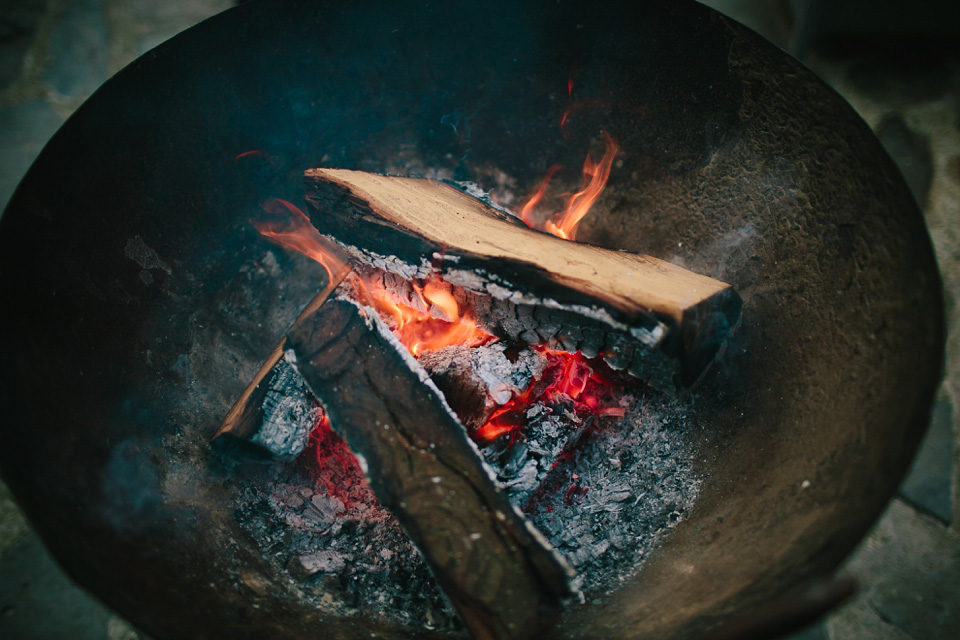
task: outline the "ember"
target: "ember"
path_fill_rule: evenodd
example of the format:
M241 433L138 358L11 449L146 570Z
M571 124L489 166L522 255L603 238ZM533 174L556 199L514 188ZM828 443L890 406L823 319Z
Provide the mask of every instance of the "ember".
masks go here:
M615 385L620 386L634 385L637 381L632 381L612 370L598 358L589 360L579 353L572 354L553 350L543 350L547 357L547 368L542 379L538 381L525 392L496 410L489 420L474 433L479 441L490 441L509 433L514 434L527 424L526 415L534 405L541 402L557 404L567 402L577 414L611 416L623 416L627 412L623 407L607 405L610 401L608 390Z

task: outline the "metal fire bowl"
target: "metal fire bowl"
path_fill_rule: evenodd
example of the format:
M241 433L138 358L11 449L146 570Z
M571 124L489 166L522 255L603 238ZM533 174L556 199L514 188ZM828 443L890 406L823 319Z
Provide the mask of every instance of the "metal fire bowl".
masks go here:
M155 638L406 638L412 632L372 620L325 615L269 570L263 555L234 523L228 482L250 471L211 460L208 441L232 402L322 280L315 266L267 245L246 222L266 195L302 201L301 171L316 165L473 178L487 188L524 195L554 162L576 169L603 127L623 148L598 212L584 224L581 240L660 256L733 284L744 298L743 322L724 358L690 399L703 490L695 509L633 580L611 593L568 608L550 638L668 638L762 634L820 612L831 600L795 589L832 571L878 517L906 469L928 420L943 353L941 286L923 219L889 158L854 111L806 69L741 26L693 2L642 2L593 13L593 2L329 3L265 0L242 5L189 30L140 58L104 85L56 134L24 179L0 223L0 293L3 303L1 471L27 514L69 574ZM564 134L558 121L573 104Z

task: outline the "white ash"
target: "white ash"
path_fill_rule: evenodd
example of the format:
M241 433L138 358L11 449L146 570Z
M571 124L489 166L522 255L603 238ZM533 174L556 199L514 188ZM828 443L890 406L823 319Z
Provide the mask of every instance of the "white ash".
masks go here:
M279 463L264 472L273 477L268 483L249 482L240 494L238 519L258 543L276 572L288 577L304 597L312 601L321 610L343 617L372 617L415 628L426 628L452 632L462 629L462 624L452 606L436 585L427 565L391 513L381 507L363 476L363 471L340 440L335 436L323 447L311 446L296 463ZM323 480L316 476L318 467L324 475Z
M553 484L553 491L537 492L526 501L524 510L543 533L577 570L577 586L588 596L613 590L636 573L669 531L688 516L699 494L700 482L693 470L693 446L684 433L686 413L680 405L662 406L641 398L622 420L603 419L583 431L569 456L548 473L545 482Z
M520 221L522 219L512 211L496 202L489 192L482 189L476 182L444 180L445 183L470 196L482 202L491 208L495 209Z
M504 341L498 341L475 347L456 345L426 352L420 356L419 361L435 381L439 378L459 378L461 383L477 381L478 392L492 405L504 405L516 395L522 394L545 369L547 360L541 353L533 349L518 350L511 353L512 358L506 354L511 345ZM444 386L443 392L450 391Z

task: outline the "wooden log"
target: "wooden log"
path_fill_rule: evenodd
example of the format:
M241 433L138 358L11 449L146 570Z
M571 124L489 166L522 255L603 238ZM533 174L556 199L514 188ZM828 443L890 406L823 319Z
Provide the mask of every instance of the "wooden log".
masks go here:
M571 570L501 492L464 430L424 370L390 332L374 311L347 300L331 300L304 322L298 324L287 336L286 354L324 406L333 429L342 435L365 469L372 487L382 504L393 512L422 552L436 578L476 638L484 640L533 638L538 636L558 617L561 598L570 595Z
M530 343L549 343L582 350L588 357L600 352L615 368L625 368L666 392L686 388L695 383L714 359L739 319L741 299L729 285L652 257L571 242L527 228L521 221L446 183L414 178L392 177L351 170L313 169L306 171L311 220L318 229L343 245L356 262L414 279L440 274L446 282L455 285L481 325L501 336Z

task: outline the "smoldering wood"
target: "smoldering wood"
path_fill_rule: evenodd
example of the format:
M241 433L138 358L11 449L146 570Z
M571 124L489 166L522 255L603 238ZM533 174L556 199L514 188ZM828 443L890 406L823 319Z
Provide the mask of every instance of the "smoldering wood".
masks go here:
M305 172L311 220L317 228L343 245L355 262L411 280L439 274L452 285L480 324L498 336L533 344L558 344L569 350L578 349L589 357L601 353L614 367L623 368L667 392L694 384L714 359L739 319L741 300L729 285L655 258L566 241L525 227L519 220L448 184L424 179L385 176L350 170L312 169Z
M417 360L427 371L460 421L469 428L477 429L487 422L496 409L527 390L546 367L546 357L534 350L527 348L513 352L506 343L499 341L491 344L474 347L457 345L423 353Z
M287 335L286 352L317 397L321 400L333 426L365 466L371 487L383 505L392 511L422 552L438 581L476 638L484 639L535 638L557 617L562 597L570 595L570 570L499 489L462 427L422 368L393 337L375 313L348 300L331 300Z
M477 293L465 287L457 287L445 283L462 309L467 309L484 329L503 339L530 345L549 345L571 352L579 351L591 359L601 353L610 366L617 370L627 369L634 375L667 392L672 392L682 375L682 361L673 355L676 341L663 324L641 332L636 326L630 329L616 328L594 315L525 302L517 302L513 297L499 298L487 293ZM390 298L420 311L436 313L417 291L424 283L418 279L407 279L400 275L367 264L357 266L358 276L370 289L387 294Z
M318 415L317 402L296 370L282 360L273 367L261 407L263 418L260 427L249 439L251 443L261 447L280 459L292 460L303 451L308 442L310 433L317 423Z

